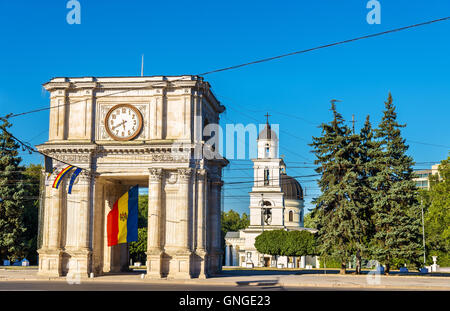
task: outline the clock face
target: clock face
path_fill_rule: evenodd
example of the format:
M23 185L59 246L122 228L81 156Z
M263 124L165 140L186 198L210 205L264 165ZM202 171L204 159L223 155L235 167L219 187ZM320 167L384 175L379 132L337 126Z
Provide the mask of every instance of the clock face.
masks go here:
M107 114L105 120L105 127L107 132L113 139L121 141L130 140L137 136L142 128L142 116L138 109L128 104L120 104L111 108Z

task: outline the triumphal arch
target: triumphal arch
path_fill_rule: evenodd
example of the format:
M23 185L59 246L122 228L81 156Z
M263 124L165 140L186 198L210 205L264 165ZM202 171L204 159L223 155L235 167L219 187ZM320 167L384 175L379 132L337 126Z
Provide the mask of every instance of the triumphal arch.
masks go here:
M65 178L58 189L52 187L52 179L47 183L41 204L43 211L42 242L39 251L39 275L63 276L75 270L84 276L123 271L128 265L128 252L126 243L108 247L106 217L116 200L132 186L148 187L148 209L147 278L203 278L220 271L222 259L220 221L221 206L222 168L228 164L227 160L218 156L204 156L207 138L202 131L206 124L218 124L220 115L225 109L212 93L209 83L198 76L153 76L149 77L108 77L54 78L43 86L50 92L49 140L37 147L39 151L51 157L83 169L76 181L70 194L67 189L70 178ZM49 178L53 179L64 166L57 169Z

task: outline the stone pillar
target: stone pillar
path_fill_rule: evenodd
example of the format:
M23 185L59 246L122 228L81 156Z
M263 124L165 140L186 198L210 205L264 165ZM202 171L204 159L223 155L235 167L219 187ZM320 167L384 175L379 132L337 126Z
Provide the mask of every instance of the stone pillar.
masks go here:
M200 263L200 267L199 278L207 278L207 262L208 258L206 242L206 221L207 217L206 200L206 185L205 181L206 177L206 171L203 169L197 171L197 200L198 198L197 207L197 244L196 253L199 259Z
M231 245L228 245L228 243L225 247L225 266L230 266L230 251Z
M147 253L147 278L162 278L162 261L163 251L161 245L161 240L162 222L161 215L162 203L161 199L162 189L162 169L154 168L149 168L148 209L148 230Z
M211 181L211 197L209 209L211 213L209 220L210 220L210 227L209 232L211 241L210 262L210 271L213 273L218 273L221 269L223 252L221 248L221 207L220 192L223 182L219 180Z
M69 267L76 269L75 273L80 273L81 276L88 276L91 271L91 264L92 250L90 241L91 239L90 230L91 218L92 188L93 177L90 172L83 170L78 177L78 186L80 190L79 194L80 198L80 204L77 222L78 230L77 246L75 250L70 251L71 258Z
M319 256L315 256L314 259L315 257L315 268L320 268L320 265Z
M300 264L300 268L305 268L306 266L306 256L301 256Z
M190 242L192 234L192 230L189 229L189 216L191 211L190 206L189 186L191 181L192 169L190 168L178 169L179 193L177 205L178 207L178 213L179 220L177 233L179 234L178 247L174 257L175 263L171 266L175 268L174 271L169 271L170 277L181 279L187 279L191 278L191 258L192 252Z
M237 249L238 248L234 247L232 249L232 259L231 266L237 266L239 265L239 261Z
M44 230L43 245L39 252L39 270L38 274L48 276L58 277L62 275L62 261L61 238L61 225L62 191L65 185L61 184L58 189L51 188L51 186L46 187L46 192L52 193L47 199L44 224Z

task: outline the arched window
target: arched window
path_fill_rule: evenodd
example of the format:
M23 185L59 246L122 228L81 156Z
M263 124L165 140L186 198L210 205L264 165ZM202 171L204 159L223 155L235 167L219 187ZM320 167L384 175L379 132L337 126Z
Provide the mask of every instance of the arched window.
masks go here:
M269 181L270 177L269 170L270 169L266 168L264 170L264 183L265 187L267 185L269 185Z
M265 224L270 225L272 218L272 212L270 206L272 206L270 202L268 201L264 201L262 202L261 217L261 222L263 226Z
M268 144L266 144L265 149L266 157L269 157L270 155L270 145Z
M289 211L289 222L293 222L293 211L291 211L293 210Z

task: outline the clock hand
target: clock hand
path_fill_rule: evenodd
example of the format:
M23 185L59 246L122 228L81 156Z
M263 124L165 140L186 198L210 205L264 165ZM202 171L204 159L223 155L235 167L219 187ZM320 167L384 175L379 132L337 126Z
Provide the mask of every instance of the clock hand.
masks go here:
M113 127L112 126L112 130L113 130L118 127L125 124L127 121L125 120L121 123L120 123L117 125Z

